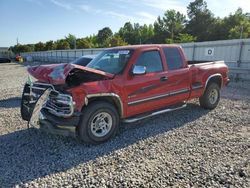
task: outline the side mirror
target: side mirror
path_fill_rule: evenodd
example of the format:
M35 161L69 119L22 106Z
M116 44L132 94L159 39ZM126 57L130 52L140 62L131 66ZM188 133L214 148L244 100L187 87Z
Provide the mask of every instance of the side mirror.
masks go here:
M146 67L144 66L138 66L136 64L133 68L132 73L134 75L142 75L146 73Z

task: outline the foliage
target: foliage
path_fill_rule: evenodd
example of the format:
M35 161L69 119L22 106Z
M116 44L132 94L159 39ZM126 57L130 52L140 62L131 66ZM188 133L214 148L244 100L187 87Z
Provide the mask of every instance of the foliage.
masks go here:
M85 38L80 38L82 39L77 39L76 42L77 49L80 49L91 48L92 46L91 42Z
M214 16L211 12L207 7L207 3L203 0L194 0L196 1L190 3L187 8L187 10L189 21L187 22L186 29L187 33L189 34L197 37L197 41L212 40L211 36L212 30L210 29L214 28L213 24L215 24L215 20Z
M82 38L76 38L73 34L69 34L63 39L55 41L50 40L44 43L40 42L33 44L18 44L9 48L15 53L36 51L73 49L109 47L126 45L160 43L180 43L200 41L221 40L241 38L250 38L250 18L243 12L241 8L238 8L235 13L229 15L223 18L216 18L208 8L205 0L193 0L187 7L187 21L183 14L175 10L166 10L163 16L159 16L153 24L146 25L148 24L141 25L137 23L126 22L115 34L109 27L104 27L98 31L97 35L92 35Z
M49 42L48 40L45 44L44 50L46 50L46 51L55 49L55 46L53 41L51 39Z
M113 36L111 39L110 37L109 44L110 47L121 46L127 45L127 44L119 35L115 35L117 36Z
M169 31L167 32L170 33L170 37L173 41L175 37L176 36L181 32L183 31L184 27L185 20L185 16L179 12L174 10L169 10L167 11L166 11L163 18L163 23L165 24L165 28Z
M34 45L32 44L23 45L17 44L19 45L16 45L12 47L10 47L10 49L13 53L18 54L24 52L30 52L34 51Z
M45 49L45 44L41 42L39 42L34 45L34 50L37 51L44 51Z
M123 40L129 44L135 44L135 35L133 26L130 22L126 22L123 27L121 27L118 33L120 37L121 36L123 39Z
M192 42L196 41L196 37L193 36L189 34L185 33L184 34L180 33L177 37L177 38L176 42L179 43L185 43Z
M105 47L105 42L106 44L108 39L109 40L113 35L113 34L112 30L108 27L104 27L104 28L98 31L97 37L97 41L100 45L101 43L101 47Z
M65 36L66 41L67 41L70 46L70 49L75 49L76 47L76 37L74 35L70 34L67 35L69 36Z
M228 38L230 39L241 38L249 38L250 36L250 25L249 16L248 18L246 14L244 14L241 8L240 8L232 15L231 13L228 18L227 16L224 21L224 26L227 27L228 34Z
M145 24L141 26L139 23L135 23L133 26L130 22L126 22L123 27L122 26L117 34L128 44L132 44L130 45L137 44L144 44L151 43L154 41L152 41L154 34L154 30L153 25L147 25Z
M58 40L55 42L56 50L63 50L70 49L70 45L67 40L63 39L59 40Z

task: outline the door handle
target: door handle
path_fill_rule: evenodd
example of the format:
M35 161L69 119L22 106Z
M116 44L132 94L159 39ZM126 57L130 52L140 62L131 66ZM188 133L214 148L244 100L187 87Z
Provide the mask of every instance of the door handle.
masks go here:
M163 82L168 80L168 77L164 76L160 78L160 81Z

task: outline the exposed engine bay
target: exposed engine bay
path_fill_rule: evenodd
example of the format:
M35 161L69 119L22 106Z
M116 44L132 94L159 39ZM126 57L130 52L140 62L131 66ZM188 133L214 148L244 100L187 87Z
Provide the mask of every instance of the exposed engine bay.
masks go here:
M107 80L110 79L106 77L106 76L98 74L91 72L78 69L73 69L73 70L69 72L68 76L66 78L66 84L68 87L72 87L80 85L82 83L97 81L103 80Z

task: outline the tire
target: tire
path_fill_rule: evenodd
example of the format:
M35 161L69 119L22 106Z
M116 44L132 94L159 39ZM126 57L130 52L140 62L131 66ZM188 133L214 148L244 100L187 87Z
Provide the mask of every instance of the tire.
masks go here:
M203 95L199 98L200 106L206 109L214 109L218 105L220 98L220 86L219 88L218 84L214 83L210 83L207 87Z
M78 135L81 140L87 143L94 144L99 144L105 142L115 135L118 129L119 125L119 116L115 107L109 103L100 101L92 103L84 109L82 113L83 113L79 124L77 130Z

